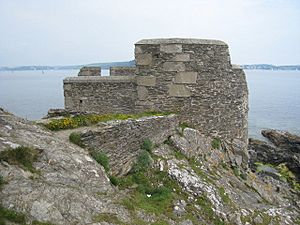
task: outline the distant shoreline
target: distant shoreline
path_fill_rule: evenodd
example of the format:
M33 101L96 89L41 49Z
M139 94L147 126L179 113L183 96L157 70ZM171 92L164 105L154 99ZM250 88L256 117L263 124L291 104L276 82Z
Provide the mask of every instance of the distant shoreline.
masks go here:
M109 69L110 67L121 66L129 67L133 67L135 64L134 60L131 61L117 62L97 63L89 64L76 65L66 66L28 66L6 67L0 67L0 71L37 71L56 70L77 70L84 66L98 66L102 68L103 69ZM281 71L300 71L300 65L285 65L279 66L268 64L246 64L244 65L240 65L241 68L247 70L262 70Z

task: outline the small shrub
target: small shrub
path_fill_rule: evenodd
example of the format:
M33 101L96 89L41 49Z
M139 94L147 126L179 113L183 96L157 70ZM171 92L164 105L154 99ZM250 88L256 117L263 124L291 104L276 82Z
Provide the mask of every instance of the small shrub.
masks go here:
M276 168L278 169L281 176L281 178L283 181L287 181L293 188L295 190L299 192L300 192L300 184L297 182L296 177L293 173L293 172L289 170L289 168L285 165L287 164L281 163L283 164L279 164Z
M91 154L91 155L99 164L103 166L106 172L108 172L110 169L109 164L109 160L107 154L103 152L99 152L93 151Z
M23 146L20 146L14 149L10 148L4 151L0 152L0 161L5 161L13 165L18 165L22 167L22 168L31 172L37 172L35 168L33 167L33 163L37 160L39 152L37 149L35 149Z
M212 148L215 149L219 149L221 146L221 140L218 138L214 138L211 143Z
M21 224L25 224L25 215L21 213L17 212L16 211L4 208L1 204L0 207L0 224L5 224L5 220L12 222Z
M74 132L72 132L69 137L70 142L71 142L81 147L85 147L85 146L82 141L81 138L80 133Z
M144 140L141 146L141 149L148 151L150 153L152 152L154 145L151 140L147 138L147 139Z
M236 177L240 177L240 172L238 168L239 167L233 166L235 167L232 167L233 172Z
M145 151L147 150L142 150L138 156L137 159L136 163L133 166L131 170L131 173L144 172L145 172L150 165L151 163L151 158L149 152Z
M119 184L119 179L118 178L114 176L110 176L109 178L111 183L115 186L118 186Z
M182 152L178 150L174 150L174 155L176 159L181 160L186 158L186 157Z

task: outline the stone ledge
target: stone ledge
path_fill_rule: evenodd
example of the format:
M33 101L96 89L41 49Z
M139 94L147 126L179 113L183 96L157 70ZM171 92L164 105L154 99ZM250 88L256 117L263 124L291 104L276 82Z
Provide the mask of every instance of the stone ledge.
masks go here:
M153 44L151 45L168 44L194 44L211 45L222 45L226 46L228 45L224 42L219 40L201 39L194 39L176 38L169 38L165 39L144 39L139 41L134 45L148 45Z
M110 76L106 77L96 76L82 76L80 77L68 77L63 80L64 85L65 84L72 83L121 83L119 82L126 83L131 83L135 82L135 76Z

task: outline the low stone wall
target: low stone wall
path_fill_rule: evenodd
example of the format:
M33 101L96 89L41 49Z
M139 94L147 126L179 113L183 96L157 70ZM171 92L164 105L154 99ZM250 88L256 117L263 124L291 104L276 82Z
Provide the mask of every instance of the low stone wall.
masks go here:
M176 132L176 128L179 122L176 115L170 115L168 116L164 116L146 117L135 120L115 121L104 123L98 127L81 134L82 140L85 145L97 151L105 152L109 158L112 170L112 174L117 175L123 175L129 172L130 169L141 149L140 147L144 140L148 138L154 143L161 143Z
M101 67L82 67L79 72L78 75L79 76L101 76Z
M110 67L110 76L131 76L135 75L136 67Z
M66 78L64 81L64 85L65 107L67 110L81 112L93 112L106 114L107 113L132 113L135 103L137 94L136 91L136 83L134 77L117 77L119 76L111 77L88 76L84 77L76 77Z

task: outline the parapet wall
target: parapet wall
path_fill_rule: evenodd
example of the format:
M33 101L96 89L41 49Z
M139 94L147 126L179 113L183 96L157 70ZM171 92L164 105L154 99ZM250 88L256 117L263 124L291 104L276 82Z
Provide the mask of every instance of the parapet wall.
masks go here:
M136 68L134 67L110 67L110 76L134 76L135 74Z
M101 76L101 67L82 67L79 72L78 75L79 76Z
M136 99L137 95L135 77L121 77L117 76L111 77L95 77L76 77L66 78L64 82L65 108L68 110L82 112L108 113L132 113L135 106Z
M202 134L217 136L228 139L239 138L247 143L247 129L248 95L247 84L243 70L232 66L227 44L221 41L194 39L151 39L139 41L135 45L135 76L107 77L112 80L98 80L95 84L94 80L84 80L79 84L70 79L65 81L65 104L67 109L82 111L93 111L101 113L111 112L118 113L131 113L142 112L150 110L168 112L177 112L181 122L185 122L198 129ZM79 103L82 98L87 104Z

